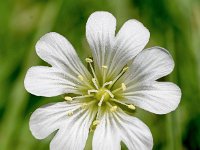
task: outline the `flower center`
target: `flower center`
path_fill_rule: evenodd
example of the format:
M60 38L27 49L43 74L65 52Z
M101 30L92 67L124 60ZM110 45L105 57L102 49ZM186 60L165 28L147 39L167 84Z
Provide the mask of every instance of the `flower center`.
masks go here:
M98 89L96 94L95 92L95 98L100 101L104 95L104 101L108 101L111 97L110 94L109 94L107 89L105 88L100 88L99 91Z
M90 70L92 75L92 77L91 81L84 77L85 76L79 75L77 76L80 82L80 91L84 94L72 97L67 95L63 98L67 101L73 103L81 102L82 103L80 107L82 109L87 109L93 105L94 105L97 110L96 118L93 122L92 127L94 127L99 124L101 115L101 112L105 110L105 109L109 109L111 113L117 111L122 105L132 110L135 110L135 106L131 104L127 104L127 103L120 100L124 96L122 95L127 89L126 84L122 83L113 88L113 86L121 77L128 69L128 66L124 66L124 67L118 75L111 80L107 80L106 77L107 72L109 68L109 66L103 65L102 68L102 80L97 78L97 77L94 66L93 61L91 58L86 58L86 61L89 65ZM73 115L76 111L69 111L67 115L69 116Z

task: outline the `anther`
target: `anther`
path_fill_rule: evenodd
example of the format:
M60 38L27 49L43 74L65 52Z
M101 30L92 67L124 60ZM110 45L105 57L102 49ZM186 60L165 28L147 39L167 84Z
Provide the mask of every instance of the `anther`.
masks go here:
M97 120L93 121L93 124L91 125L96 126L101 122L99 120Z
M108 90L105 90L109 95L111 98L114 98L114 95L112 94L113 93Z
M122 83L120 88L118 88L112 91L112 93L115 93L121 90L124 91L126 90L126 85L123 83Z
M123 82L121 85L122 90L125 91L126 90L126 86Z
M104 87L113 83L113 81L111 81L104 83L103 86Z
M107 69L108 67L104 65L102 67L103 69Z
M126 106L129 107L127 108L134 110L137 108L133 105L131 104Z
M116 106L112 106L110 109L111 112L115 112L116 111L118 107Z
M127 71L129 67L124 67L122 71L125 72Z
M87 58L84 60L88 63L92 63L94 61L92 59L88 58Z
M78 77L82 82L84 79L82 75L78 75Z
M74 99L72 97L66 96L63 98L67 101L72 101Z
M99 91L95 90L88 90L88 94L90 95L92 93L97 93Z
M67 116L72 116L73 114L72 110L71 112L70 110L68 113L67 111Z

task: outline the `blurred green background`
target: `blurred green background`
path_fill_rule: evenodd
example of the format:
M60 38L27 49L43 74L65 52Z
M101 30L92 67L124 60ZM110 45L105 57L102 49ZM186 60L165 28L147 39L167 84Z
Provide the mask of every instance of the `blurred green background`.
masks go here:
M49 142L53 136L41 141L35 139L30 133L28 124L30 115L35 109L44 104L54 101L61 101L62 97L48 98L37 97L27 93L24 88L23 83L24 77L29 67L36 65L46 65L36 54L34 47L38 39L47 32L54 31L64 35L73 45L82 59L89 55L89 47L86 41L85 34L85 26L87 19L92 12L99 10L103 10L111 12L117 19L117 29L119 29L126 20L133 18L137 19L143 23L150 31L151 37L147 47L158 45L169 50L173 56L176 65L172 74L162 79L174 82L180 86L182 90L182 100L177 110L169 114L165 115L156 115L140 110L135 114L144 122L148 125L152 132L154 139L154 150L200 150L200 52L200 0L101 0L53 0L49 1L45 0L0 0L0 150L44 150L49 148ZM91 135L85 149L91 150Z

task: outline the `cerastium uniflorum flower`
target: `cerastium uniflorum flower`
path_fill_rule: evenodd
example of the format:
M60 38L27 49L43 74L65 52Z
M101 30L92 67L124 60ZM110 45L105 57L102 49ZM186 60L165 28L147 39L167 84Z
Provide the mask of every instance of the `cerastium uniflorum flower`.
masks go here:
M89 132L94 132L93 137L92 146L94 150L117 150L121 149L120 143L123 142L129 150L148 150L153 148L153 139L149 128L141 121L132 115L137 107L156 114L166 114L176 109L180 101L181 93L179 87L172 83L168 82L159 82L158 79L171 73L174 67L174 62L168 51L160 47L155 47L144 49L149 39L150 35L149 31L138 21L133 19L126 21L117 34L115 33L116 27L116 20L114 16L107 12L94 12L89 18L86 25L86 37L92 52L92 56L85 59L86 67L82 64L73 47L64 37L57 33L48 33L39 40L36 45L36 51L39 57L52 66L38 66L30 68L27 73L24 82L26 90L34 95L48 97L63 95L63 102L53 103L49 104L38 109L33 113L30 119L30 129L34 137L38 139L43 139L55 131L57 131L55 136L50 144L50 149L55 150L80 150L84 149Z

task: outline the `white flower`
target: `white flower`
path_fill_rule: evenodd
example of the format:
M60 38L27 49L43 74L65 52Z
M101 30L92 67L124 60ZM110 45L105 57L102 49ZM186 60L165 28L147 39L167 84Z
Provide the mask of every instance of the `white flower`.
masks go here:
M168 51L159 47L155 47L143 50L149 39L149 31L139 22L133 19L126 22L115 36L116 20L114 16L107 12L95 12L89 18L86 25L86 36L92 51L92 57L86 59L89 70L82 64L71 44L62 36L56 33L49 33L43 36L36 44L36 51L39 57L51 65L51 67L40 66L29 68L24 82L26 90L35 95L49 97L56 96L64 94L64 101L47 105L36 110L32 115L30 119L30 129L33 135L38 139L43 139L55 131L58 131L50 144L50 149L55 150L82 150L85 146L89 131L94 131L93 141L92 146L94 150L119 150L121 141L125 143L129 150L148 150L153 148L153 139L150 131L148 127L138 119L125 113L127 109L134 111L137 106L150 112L157 114L166 114L176 109L180 101L181 93L180 89L174 84L169 82L158 82L156 80L171 73L174 67L174 63L172 58Z

